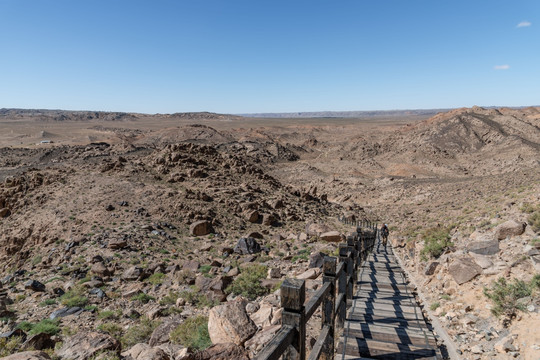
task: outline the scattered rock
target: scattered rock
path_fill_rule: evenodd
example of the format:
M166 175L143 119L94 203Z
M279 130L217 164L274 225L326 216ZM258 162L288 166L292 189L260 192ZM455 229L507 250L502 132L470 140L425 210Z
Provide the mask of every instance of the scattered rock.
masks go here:
M150 345L144 343L140 343L135 345L127 351L126 351L121 354L124 358L130 356L134 360L170 360L169 355L163 350L159 348L154 348Z
M312 279L316 279L319 275L321 272L322 271L318 268L313 268L309 269L303 273L295 277L298 279L305 279L303 280Z
M38 292L42 292L46 290L46 286L40 282L36 280L29 280L24 284L25 288L26 289L27 289Z
M261 247L254 238L248 238L250 237L246 238L241 238L239 239L237 244L234 249L234 252L237 253L244 255L249 254L253 254L257 253L261 251Z
M249 317L245 311L246 302L242 300L237 300L210 309L208 326L210 338L214 344L225 343L233 343L237 345L241 345L257 331L257 327Z
M342 237L340 233L337 231L331 231L323 233L320 236L321 240L329 242L340 242L342 241Z
M495 237L499 240L503 240L510 236L517 236L522 234L525 230L527 223L521 222L514 220L510 220L498 226L495 230Z
M246 219L251 223L257 223L259 219L259 212L256 210L252 210L254 211L249 211L246 215Z
M328 255L322 252L315 252L310 255L308 268L322 268L324 261L324 257Z
M26 352L21 352L17 353L4 357L1 358L4 360L50 360L50 358L45 352L39 351L24 351Z
M0 218L4 218L7 217L11 215L11 211L7 208L4 208L0 209Z
M114 250L117 249L122 249L126 247L127 247L128 244L126 239L122 238L123 239L113 239L109 241L108 246L109 248Z
M214 232L211 222L206 220L201 220L203 221L198 221L190 225L190 234L193 236L202 236L207 235L213 232Z
M459 286L460 285L471 280L482 272L482 269L472 258L463 256L464 257L457 258L449 265L448 270L450 274Z
M439 264L440 263L436 261L432 261L426 268L425 272L425 275L433 275L435 272Z
M500 353L505 353L509 352L516 351L516 347L513 344L513 340L512 336L509 335L501 339L497 342L495 343L494 348Z
M53 320L57 318L62 318L67 316L74 315L76 316L83 312L83 309L79 307L65 307L60 309L59 309L50 314L49 319Z
M185 357L181 360L228 360L232 359L239 360L250 360L247 351L242 347L232 343L220 343L210 347L207 349Z
M82 331L65 340L63 345L59 351L56 354L62 358L73 360L88 360L99 353L108 350L117 352L120 348L120 343L112 337L108 335L94 332L88 333Z
M483 255L493 255L499 253L499 244L498 240L489 236L485 236L478 240L470 242L467 247L468 250L473 253Z

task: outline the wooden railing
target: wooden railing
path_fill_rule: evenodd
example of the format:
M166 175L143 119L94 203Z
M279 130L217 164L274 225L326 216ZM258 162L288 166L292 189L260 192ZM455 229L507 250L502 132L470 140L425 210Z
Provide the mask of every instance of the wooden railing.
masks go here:
M323 285L311 297L307 303L305 299L305 280L286 278L281 285L282 327L270 342L259 353L254 359L261 360L278 360L281 355L283 360L306 360L306 323L321 305L322 311L321 332L309 355L309 360L323 359L329 360L334 358L334 349L337 329L343 328L346 316L347 300L352 299L356 282L358 269L373 248L377 234L377 224L369 222L362 222L340 218L342 222L357 226L356 234L347 237L347 242L339 244L339 258L325 256L323 266Z

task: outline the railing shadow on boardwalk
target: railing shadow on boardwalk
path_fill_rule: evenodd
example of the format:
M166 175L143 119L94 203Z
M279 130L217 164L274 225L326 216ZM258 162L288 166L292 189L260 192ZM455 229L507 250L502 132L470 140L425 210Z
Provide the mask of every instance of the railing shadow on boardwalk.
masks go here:
M334 359L334 355L336 336L336 330L344 327L348 301L352 300L354 292L354 287L357 282L357 271L373 248L377 235L377 224L366 221L359 221L344 218L339 219L346 224L356 226L357 230L353 236L347 237L347 243L339 244L339 258L333 257L325 257L323 265L323 286L312 295L309 301L305 303L305 280L286 278L281 285L282 327L274 337L259 353L254 359L261 360L275 360L279 359L288 360L306 360L306 323L320 306L322 315L321 332L309 355L309 360L323 359L325 360Z
M433 340L429 341L427 336L418 330L427 327L419 307L409 305L407 310L401 305L405 303L415 304L414 294L410 292L396 263L394 267L390 258L393 254L390 247L384 247L378 238L369 265L362 268L358 282L358 294L354 297L353 306L350 312L339 351L340 355L335 359L354 359L352 357L376 359L403 359L438 358L437 347ZM361 309L355 312L357 301L361 304ZM380 308L381 300L384 305L384 309Z

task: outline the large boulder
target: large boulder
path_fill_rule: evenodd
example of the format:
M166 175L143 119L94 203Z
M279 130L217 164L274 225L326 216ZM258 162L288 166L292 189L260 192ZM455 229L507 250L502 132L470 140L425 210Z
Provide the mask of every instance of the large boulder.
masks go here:
M249 317L245 311L246 304L246 300L236 300L238 301L229 302L223 305L217 306L211 309L209 315L208 327L210 338L213 344L226 343L233 343L237 345L241 345L257 331L257 327Z
M2 357L2 360L50 360L50 358L45 352L39 351L24 351L26 352L21 352L11 355L4 357Z
M259 352L274 336L280 329L282 325L275 325L264 328L264 330L260 331L254 336L245 343L245 348L250 351L250 353L254 354Z
M513 220L509 220L504 223L499 225L495 230L495 235L496 239L501 240L505 239L508 237L522 235L525 230L527 224L526 223Z
M337 231L331 231L323 233L320 236L321 240L329 242L340 242L342 241L342 237L340 233Z
M467 256L468 257L463 257L457 258L449 265L448 270L451 275L458 285L465 283L471 280L482 272L482 268L471 258Z
M198 221L190 225L190 234L193 236L202 236L207 235L213 232L214 230L210 221L204 220L200 221Z
M253 254L257 253L261 251L261 247L255 239L250 237L246 237L248 238L241 238L239 239L237 244L234 249L234 252L237 253L244 255L249 254Z
M207 349L188 356L182 358L182 360L232 360L230 359L239 360L250 360L247 351L242 347L232 343L221 343L212 346Z
M24 284L25 288L26 289L27 289L38 292L42 292L46 290L46 286L42 283L36 280L29 280Z
M99 353L106 351L118 351L120 348L120 343L114 338L108 335L94 332L88 333L82 331L67 339L61 348L57 353L58 357L73 360L86 360L90 359Z
M181 316L174 316L176 317L166 319L157 327L155 329L152 334L148 343L152 347L170 342L170 334L176 327L182 323L183 319Z
M130 281L141 280L142 280L148 276L146 275L148 275L144 269L136 266L133 266L127 269L126 269L122 275L122 279Z
M475 241L470 242L467 246L468 251L471 252L482 255L493 255L499 253L499 244L498 240L490 236L485 235L480 237Z
M128 356L134 360L170 360L169 355L163 350L159 348L154 348L146 343L140 343L135 345L127 351L123 352L122 355L124 357L128 357Z

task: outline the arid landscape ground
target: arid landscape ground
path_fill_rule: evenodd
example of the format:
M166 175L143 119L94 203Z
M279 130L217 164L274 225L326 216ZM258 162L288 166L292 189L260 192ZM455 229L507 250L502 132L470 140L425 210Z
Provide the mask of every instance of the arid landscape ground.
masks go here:
M418 113L357 118L254 118L208 113L183 113L164 115L0 109L0 355L15 359L247 359L253 357L279 329L281 317L278 287L285 277L306 278L308 294L321 286L321 253L335 256L339 240L355 229L338 222L338 216L389 224L391 241L417 291L427 317L444 328L461 359L540 359L540 107L491 109L472 107L434 114ZM312 346L320 325L319 313L308 330L308 343Z

